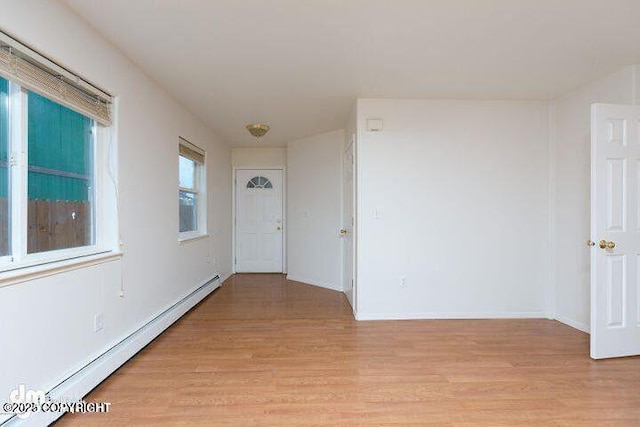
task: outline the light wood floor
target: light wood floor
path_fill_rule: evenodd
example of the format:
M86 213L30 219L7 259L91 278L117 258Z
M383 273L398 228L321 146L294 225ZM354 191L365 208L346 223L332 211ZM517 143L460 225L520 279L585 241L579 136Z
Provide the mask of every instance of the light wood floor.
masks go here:
M86 400L112 402L110 414L66 415L56 426L181 425L222 426L538 426L640 426L640 357L594 362L588 357L588 336L557 322L545 320L460 320L355 322L343 294L285 280L281 275L237 275L231 279L94 390Z

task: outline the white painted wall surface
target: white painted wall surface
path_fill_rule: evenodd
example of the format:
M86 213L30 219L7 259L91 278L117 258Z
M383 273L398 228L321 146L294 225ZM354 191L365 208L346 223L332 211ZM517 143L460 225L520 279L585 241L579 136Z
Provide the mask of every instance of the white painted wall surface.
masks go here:
M149 79L132 63L59 2L10 0L3 2L0 27L35 48L119 97L118 156L121 236L124 244L124 257L119 260L0 288L0 331L4 344L0 353L0 400L5 400L10 390L22 382L29 388L47 390L200 285L206 279L217 273L224 277L231 269L231 152L211 132ZM182 244L178 243L177 163L178 136L183 136L207 151L209 213L208 220L209 238ZM98 333L93 333L93 318L98 311L104 313L105 329ZM124 298L118 295L122 281L125 289Z
M550 285L547 255L548 245L548 187L547 104L543 102L494 102L360 99L358 103L358 198L358 318L517 317L544 317L549 315L546 298ZM365 132L366 118L383 118L384 130L378 133ZM407 287L400 287L403 276Z
M285 167L287 162L287 152L286 148L263 148L257 147L253 148L240 147L232 148L232 166L237 167L266 168L273 167Z
M633 86L633 104L635 105L640 104L640 64L633 66L634 81Z
M288 255L287 270L289 279L337 290L342 290L341 271L342 248L339 233L341 226L341 156L344 144L344 130L337 130L287 143L287 249Z
M554 222L553 227L553 264L555 285L555 310L558 320L584 331L589 331L590 317L590 250L585 246L586 239L598 240L599 236L590 236L590 113L591 103L631 104L638 100L639 79L638 66L629 66L588 85L581 87L551 103L551 112L555 131L551 136L555 181L552 204Z

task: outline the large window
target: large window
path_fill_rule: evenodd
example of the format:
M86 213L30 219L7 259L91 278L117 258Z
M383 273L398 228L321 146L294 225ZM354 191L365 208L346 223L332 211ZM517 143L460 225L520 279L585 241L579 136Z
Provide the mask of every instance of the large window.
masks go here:
M0 210L0 256L11 256L11 262L24 260L31 254L74 248L91 246L95 243L93 167L96 124L94 120L74 111L5 79L0 78Z
M204 192L205 173L204 172L204 152L200 149L192 144L181 138L179 145L179 180L178 198L179 212L179 232L182 238L187 238L205 233L206 203Z
M103 250L99 246L98 217L105 218L104 212L97 209L101 194L97 183L106 181L96 179L96 166L105 153L105 147L98 147L98 141L111 123L111 97L0 32L0 95L0 271L80 256Z

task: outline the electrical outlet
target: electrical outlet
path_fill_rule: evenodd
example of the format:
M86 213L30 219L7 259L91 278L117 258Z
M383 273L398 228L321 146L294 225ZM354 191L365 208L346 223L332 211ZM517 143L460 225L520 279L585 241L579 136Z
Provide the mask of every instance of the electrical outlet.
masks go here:
M98 332L104 329L104 315L101 313L95 315L94 320L94 332Z
M406 277L404 276L402 276L400 280L400 287L405 287L407 286Z

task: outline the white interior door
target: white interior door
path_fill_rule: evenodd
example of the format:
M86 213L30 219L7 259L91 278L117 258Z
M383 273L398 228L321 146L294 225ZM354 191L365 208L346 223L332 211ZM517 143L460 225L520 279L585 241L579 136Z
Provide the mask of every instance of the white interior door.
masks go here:
M353 309L355 310L355 301L356 297L354 283L354 207L355 203L354 194L354 184L355 158L354 153L355 145L352 137L352 140L344 152L343 161L343 227L340 233L343 240L343 288L348 299Z
M283 233L284 229L283 212L283 170L236 170L236 217L235 221L236 235L236 272L283 272Z
M640 266L640 106L594 104L592 108L591 225L592 252L591 257L591 357L595 359L636 355L640 354L640 296L639 289Z

